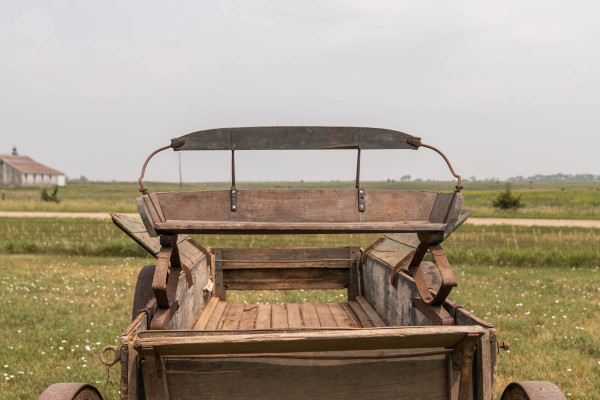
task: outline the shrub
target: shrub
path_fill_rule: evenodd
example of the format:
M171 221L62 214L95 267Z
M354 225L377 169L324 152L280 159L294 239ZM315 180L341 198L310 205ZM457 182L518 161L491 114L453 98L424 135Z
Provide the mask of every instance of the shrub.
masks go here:
M521 200L521 195L516 196L512 194L510 184L506 184L506 190L500 193L497 198L493 202L493 206L500 209L505 210L516 210L520 208L525 207Z
M52 194L49 194L46 189L47 188L42 188L41 195L41 199L44 201L49 202L51 201L59 204L60 200L57 195L59 187L55 186L52 192Z

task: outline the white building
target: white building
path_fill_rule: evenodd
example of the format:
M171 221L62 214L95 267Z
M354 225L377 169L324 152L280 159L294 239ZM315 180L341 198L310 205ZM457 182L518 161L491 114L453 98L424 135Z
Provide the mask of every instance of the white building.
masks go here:
M13 155L0 155L0 185L12 185L16 186L35 185L39 186L46 185L52 185L65 186L66 177L64 173L39 163L27 156L18 156L15 149L13 149Z

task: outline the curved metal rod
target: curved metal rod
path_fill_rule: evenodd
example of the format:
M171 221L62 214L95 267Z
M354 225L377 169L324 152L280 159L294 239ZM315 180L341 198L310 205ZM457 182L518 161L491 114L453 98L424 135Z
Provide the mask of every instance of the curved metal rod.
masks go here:
M148 163L153 156L158 153L169 148L173 147L173 144L170 144L170 145L162 147L156 150L150 154L144 163L143 166L140 177L138 180L140 187L139 191L143 194L147 194L147 190L144 186L142 181L144 177L146 168Z
M442 151L432 146L424 144L418 139L408 139L407 142L417 147L425 147L430 149L438 153L444 159L448 166L452 174L457 179L456 192L460 192L463 187L462 183L462 179L460 175L456 174L453 167L448 159Z

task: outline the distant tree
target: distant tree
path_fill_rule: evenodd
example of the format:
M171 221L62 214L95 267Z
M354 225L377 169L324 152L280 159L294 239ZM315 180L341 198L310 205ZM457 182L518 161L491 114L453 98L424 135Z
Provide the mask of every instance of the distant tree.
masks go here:
M79 181L83 182L87 182L88 180L88 178L86 176L82 175L81 175L79 179Z
M55 186L51 194L50 195L46 189L47 188L42 188L41 195L41 199L44 200L42 201L59 203L61 201L58 197L57 195L59 187Z
M412 180L411 179L411 175L406 175L402 176L400 180L403 182L408 181Z
M521 195L516 196L512 194L510 184L506 184L506 190L500 193L497 198L493 202L493 206L500 209L505 210L516 210L520 208L525 207L521 200Z

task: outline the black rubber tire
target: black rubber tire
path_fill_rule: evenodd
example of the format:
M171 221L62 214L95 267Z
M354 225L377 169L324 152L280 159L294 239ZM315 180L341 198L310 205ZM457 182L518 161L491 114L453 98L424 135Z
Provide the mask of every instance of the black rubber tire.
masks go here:
M502 395L501 400L566 400L566 398L562 391L553 383L545 381L525 381L521 382L512 382L507 386Z
M98 390L93 386L88 384L82 383L68 382L70 383L57 383L49 386L38 398L38 400L102 400L102 397Z
M155 269L155 265L145 265L140 271L137 278L133 303L132 314L132 322L137 317L141 309L144 309L147 304L154 296L152 289L152 285Z

